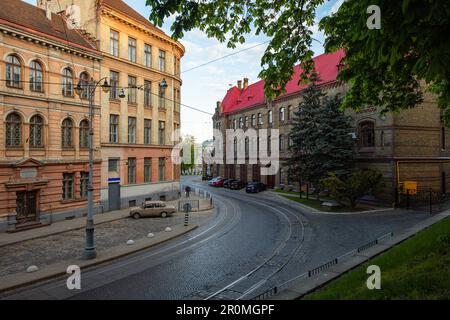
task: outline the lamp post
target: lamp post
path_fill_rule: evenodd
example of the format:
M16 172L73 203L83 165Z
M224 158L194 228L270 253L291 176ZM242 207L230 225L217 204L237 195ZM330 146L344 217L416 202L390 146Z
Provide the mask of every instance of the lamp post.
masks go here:
M89 103L89 135L88 139L89 157L89 168L88 191L88 208L86 228L86 240L85 247L82 258L86 260L95 259L96 257L96 252L94 242L94 225L93 214L94 210L93 197L93 193L94 189L93 184L93 170L94 154L93 139L94 133L93 126L95 110L94 104L95 92L98 87L102 87L104 92L108 93L111 88L106 78L96 81L91 78L91 80L87 81L80 80L77 85L76 92L80 96L86 89ZM104 80L103 84L100 83Z

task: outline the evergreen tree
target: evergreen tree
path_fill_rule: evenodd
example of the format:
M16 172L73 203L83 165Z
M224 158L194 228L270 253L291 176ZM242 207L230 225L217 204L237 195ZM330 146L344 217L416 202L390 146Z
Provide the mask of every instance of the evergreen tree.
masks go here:
M289 175L291 180L302 182L308 182L314 184L318 189L319 185L319 181L330 173L334 173L337 175L344 175L348 174L353 166L354 148L354 142L351 134L352 130L351 122L351 118L345 115L340 109L341 99L337 96L327 97L317 85L318 78L316 74L313 74L310 79L311 85L303 91L302 101L299 106L299 110L295 113L293 127L291 133L292 142L290 158L287 163L289 168Z

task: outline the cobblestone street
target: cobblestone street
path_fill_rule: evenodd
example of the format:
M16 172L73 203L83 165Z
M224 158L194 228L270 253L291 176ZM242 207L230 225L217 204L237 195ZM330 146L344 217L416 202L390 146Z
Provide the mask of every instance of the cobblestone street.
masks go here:
M79 258L82 254L84 246L85 234L85 229L80 229L59 234L5 246L0 248L0 277L12 274L25 272L30 265L35 265L41 268L58 262L75 259ZM163 231L168 227L183 224L184 220L184 213L176 213L174 216L166 218L147 218L136 220L129 218L114 221L96 225L95 230L95 235L96 247L98 252L124 244L131 239L135 241L144 238L150 233L155 233ZM211 211L190 213L190 223L197 224L202 224L207 222L212 216Z

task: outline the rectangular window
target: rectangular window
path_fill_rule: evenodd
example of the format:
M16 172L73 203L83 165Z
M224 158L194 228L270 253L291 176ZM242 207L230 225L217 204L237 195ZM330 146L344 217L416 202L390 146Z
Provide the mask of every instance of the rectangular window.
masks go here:
M152 120L150 119L145 119L144 122L144 144L148 144L147 145L151 144L151 127Z
M64 173L63 176L63 200L69 200L74 199L74 174Z
M87 198L88 196L89 175L89 173L87 172L81 172L80 185L80 197L83 198Z
M152 159L150 158L144 158L144 182L147 183L151 182L152 181L151 176L151 163Z
M159 108L161 109L165 109L166 105L165 107L165 100L166 102L165 95L165 89L161 88L159 88Z
M165 143L165 122L163 121L159 121L159 125L158 129L159 133L159 139L158 141L160 145L164 145Z
M135 184L136 182L136 158L128 158L128 184Z
M113 172L118 173L119 171L119 161L121 160L113 158L109 158L108 161L108 172Z
M137 89L136 84L137 82L136 77L130 76L128 76L128 98L128 102L131 103L136 103L137 101Z
M111 113L110 118L110 143L118 143L119 121L119 116L117 115L112 115Z
M151 68L152 64L152 47L150 45L146 44L145 43L144 52L144 63L146 67Z
M161 50L159 50L159 70L165 72L166 68L166 62L165 51Z
M165 158L159 158L159 181L165 181Z
M111 87L110 94L110 99L118 99L119 92L119 73L114 71L110 71L110 83Z
M147 107L152 105L151 102L152 101L151 88L152 84L151 81L144 80L144 106L148 106Z
M128 42L128 57L129 61L134 62L136 62L136 39L129 37Z
M119 34L117 31L111 30L110 33L110 54L116 57L120 56L119 55Z
M137 143L136 142L136 118L134 117L128 117L128 143L133 144Z

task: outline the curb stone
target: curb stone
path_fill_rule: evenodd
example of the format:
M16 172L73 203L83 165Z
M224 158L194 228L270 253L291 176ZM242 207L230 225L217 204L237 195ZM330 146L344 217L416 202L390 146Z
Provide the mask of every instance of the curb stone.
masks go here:
M145 250L185 234L198 228L198 225L194 225L187 227L180 225L173 227L174 231L169 233L163 231L157 233L155 238L150 239L145 237L136 241L133 246L127 245L122 245L103 251L100 256L92 260L84 260L76 259L50 265L31 273L19 273L13 274L0 278L0 293L2 293L37 283L43 281L52 279L60 276L67 275L66 270L69 265L78 265L81 270L120 258L140 251ZM159 239L155 239L159 235Z

